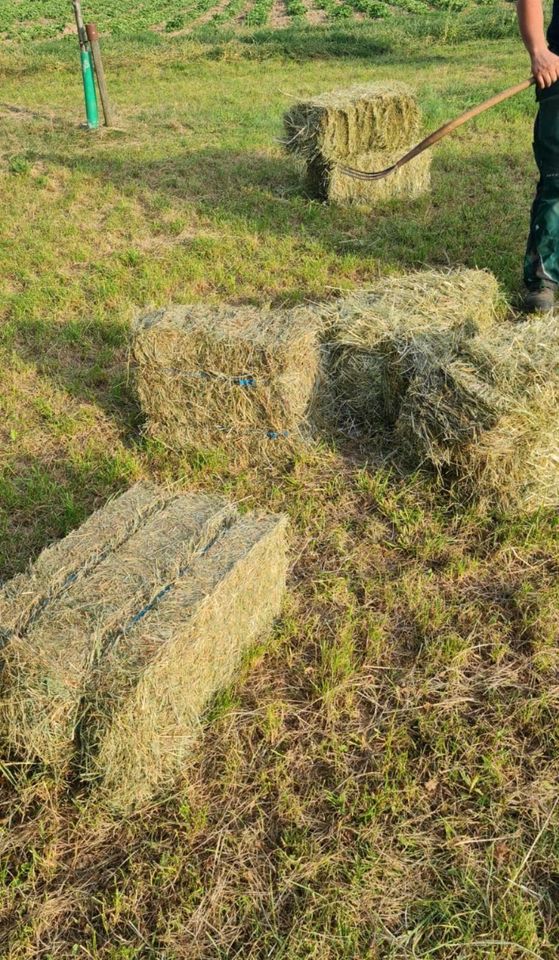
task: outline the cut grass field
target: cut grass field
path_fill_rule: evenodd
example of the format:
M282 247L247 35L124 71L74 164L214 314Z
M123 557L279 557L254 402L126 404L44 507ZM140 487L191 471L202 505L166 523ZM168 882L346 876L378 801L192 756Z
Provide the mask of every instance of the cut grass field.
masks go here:
M381 275L425 264L488 267L515 297L535 176L530 152L533 99L524 95L485 115L435 150L432 194L410 203L387 202L375 211L331 209L303 198L297 166L279 146L282 111L296 98L366 80L396 77L414 84L424 109L426 130L527 74L527 60L499 12L489 9L455 21L435 14L428 29L413 17L388 24L201 33L197 38L145 34L135 41L106 41L106 65L119 128L92 136L83 131L80 82L73 39L24 49L15 43L1 52L0 161L0 578L8 578L48 543L74 527L110 496L140 477L168 480L289 513L294 531L290 599L270 645L254 651L237 683L213 705L202 739L172 797L160 797L143 816L112 824L102 820L80 795L50 783L37 771L22 778L15 759L3 754L0 890L0 951L9 960L81 957L96 960L308 960L512 960L556 958L559 945L558 707L559 543L555 511L525 517L487 516L442 494L427 475L396 476L380 452L324 446L283 470L254 470L235 477L216 453L175 459L139 434L141 422L128 375L128 322L146 306L188 301L291 304L331 296Z

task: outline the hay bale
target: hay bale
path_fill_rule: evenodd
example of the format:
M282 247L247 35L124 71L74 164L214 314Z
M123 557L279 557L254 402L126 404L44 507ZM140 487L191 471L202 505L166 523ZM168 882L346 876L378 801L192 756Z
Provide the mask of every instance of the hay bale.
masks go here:
M307 416L320 376L317 312L309 309L275 310L246 307L213 308L197 305L171 307L140 318L134 327L133 356L135 360L137 388L149 434L175 450L196 449L226 451L232 463L243 464L252 459L270 459L287 454L308 434Z
M478 332L490 328L495 320L500 302L497 280L485 271L461 269L453 271L422 271L382 279L369 288L344 296L330 306L324 321L329 328L328 363L330 378L329 404L346 423L364 433L394 426L413 371L405 357L415 339L428 337L432 349L447 350Z
M371 203L394 197L416 198L429 189L431 156L425 152L385 180L367 181L350 178L339 169L341 164L364 170L380 170L389 167L416 142L419 133L420 113L415 96L407 85L397 82L378 82L329 92L293 106L284 115L285 145L287 150L301 158L306 164L306 185L308 193L317 199L340 203Z
M179 496L167 503L116 549L108 554L88 573L79 577L29 621L26 628L13 635L6 651L4 678L7 690L0 705L0 717L8 741L25 763L39 760L51 766L54 772L62 773L72 758L74 737L80 716L81 704L92 660L127 620L152 601L160 589L180 575L196 552L206 547L235 516L234 509L216 498ZM118 513L118 500L108 507L110 516Z
M402 150L419 134L420 112L414 92L405 83L393 81L371 83L327 92L302 102L295 103L284 115L285 145L288 151L311 161L318 156L332 160L353 157L370 152Z
M0 638L7 639L13 631L24 629L34 611L40 608L90 570L108 553L115 549L137 530L150 514L160 508L164 501L164 493L148 483L137 483L123 495L107 503L103 509L96 512L78 529L70 533L67 537L45 549L25 573L19 574L0 589Z
M500 325L454 347L446 355L433 353L429 345L418 341L410 358L415 373L401 410L396 429L401 446L417 462L429 461L438 470L456 483L461 497L480 499L500 509L532 510L541 507L556 508L559 504L559 433L557 425L557 411L559 404L559 318L547 317L517 326Z
M307 163L305 184L308 195L312 198L333 203L346 204L369 204L390 199L415 199L430 190L431 180L431 155L426 151L387 177L377 181L354 178L343 172L340 162L317 158ZM347 157L342 163L359 170L374 171L385 169L393 164L401 155L401 151L376 152Z
M97 794L121 812L147 798L156 788L174 777L199 730L201 714L211 695L229 681L243 651L268 629L280 608L286 573L285 517L241 517L193 562L183 578L176 581L144 619L131 625L107 651L93 673L88 692L88 708L82 732L84 776L97 782Z

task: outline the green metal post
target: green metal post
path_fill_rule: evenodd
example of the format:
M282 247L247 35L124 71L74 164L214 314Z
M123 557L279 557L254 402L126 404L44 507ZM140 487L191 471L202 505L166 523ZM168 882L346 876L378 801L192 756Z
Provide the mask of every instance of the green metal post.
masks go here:
M109 127L113 125L113 117L104 70L97 27L95 23L89 23L85 25L90 48L91 55L95 70L97 85L105 119L106 126Z
M90 130L96 130L99 126L99 117L92 60L81 10L81 0L72 0L77 28L80 47L80 55L85 101L87 125Z
M97 130L99 126L99 115L95 86L92 59L89 50L81 50L81 63L84 91L87 123L89 130Z

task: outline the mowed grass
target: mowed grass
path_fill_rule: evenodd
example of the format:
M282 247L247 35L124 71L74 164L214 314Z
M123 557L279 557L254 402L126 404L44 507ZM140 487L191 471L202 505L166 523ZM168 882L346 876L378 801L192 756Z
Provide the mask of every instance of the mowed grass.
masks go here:
M211 707L201 742L173 796L159 797L150 810L124 823L104 823L84 798L36 772L21 777L15 758L4 757L0 891L2 955L14 960L41 958L252 960L555 959L559 945L558 746L558 530L554 512L523 518L488 516L471 506L451 502L429 476L398 477L377 451L322 447L279 472L265 466L235 477L218 454L178 459L144 440L128 369L128 323L137 310L174 301L293 303L327 297L377 276L424 264L489 267L512 298L517 295L534 174L530 152L533 100L524 95L479 119L435 151L432 195L409 204L387 203L376 211L330 209L303 197L298 168L279 145L281 111L296 97L371 78L397 77L414 83L424 108L426 130L526 74L526 58L513 38L449 43L443 20L434 38L420 39L409 26L297 29L106 44L106 66L119 118L118 129L89 136L83 129L80 80L72 41L0 54L2 128L0 132L0 578L12 576L49 541L65 534L108 497L143 476L226 493L238 500L290 513L294 533L289 600L271 643L252 652L236 684Z

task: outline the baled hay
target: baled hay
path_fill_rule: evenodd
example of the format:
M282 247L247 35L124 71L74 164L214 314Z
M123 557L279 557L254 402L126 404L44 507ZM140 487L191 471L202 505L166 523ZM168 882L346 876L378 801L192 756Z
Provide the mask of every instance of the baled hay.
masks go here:
M464 495L476 497L502 509L528 510L559 505L559 429L557 417L559 402L559 320L553 316L516 326L498 326L462 344L446 357L421 356L420 344L417 349L416 376L407 394L397 426L397 433L404 447L416 460L427 460L456 480Z
M313 198L334 203L346 204L350 203L363 204L382 201L391 198L401 198L414 199L420 196L430 188L430 174L431 158L428 153L423 153L388 177L377 181L360 179L351 177L342 171L339 163L333 160L324 161L318 158L307 163L306 184L307 192ZM346 161L352 167L366 171L383 169L391 165L401 154L387 153L370 153L350 158Z
M486 271L463 269L452 271L421 271L383 279L367 289L344 296L330 307L325 323L330 329L328 346L331 402L346 420L355 422L361 431L377 430L394 424L413 371L406 354L411 341L428 336L433 347L437 342L439 349L448 350L463 340L489 328L494 323L500 302L499 288L495 277Z
M288 151L311 161L318 157L324 160L344 160L372 152L402 150L418 135L420 114L414 93L405 83L396 82L377 82L329 92L295 104L284 114L285 146Z
M377 202L392 197L416 198L429 189L431 156L424 153L388 177L379 181L367 181L350 177L341 171L340 163L362 170L378 171L391 166L415 141L418 135L420 114L414 94L405 84L397 82L377 83L328 92L305 102L295 104L284 116L285 144L288 151L302 157L307 166L306 183L308 193L315 198L341 204Z
M63 539L44 550L26 573L19 574L0 589L0 638L7 639L13 631L24 629L33 612L43 606L51 599L90 570L108 553L116 548L137 530L147 517L162 506L164 499L162 491L147 483L137 483L123 495L107 503L103 509L97 511L78 528Z
M161 598L148 615L120 637L96 666L88 693L88 708L82 734L86 776L98 782L96 795L121 812L147 799L153 790L176 775L199 730L201 714L211 695L228 683L243 650L269 629L280 608L286 577L285 517L243 517L220 537Z
M306 186L308 194L315 199L343 204L367 204L393 198L415 199L430 189L431 155L426 151L400 168L388 177L378 180L364 180L351 177L342 171L339 163L335 160L315 159L307 163ZM368 171L382 170L393 164L400 156L402 152L387 151L358 155L347 158L343 162L356 169Z
M5 677L7 692L0 706L0 716L8 740L24 762L42 761L61 774L72 758L74 735L79 721L80 707L90 666L112 633L150 601L162 586L176 578L197 551L207 545L234 516L234 510L215 498L179 496L153 516L115 552L110 553L87 575L71 585L31 621L26 632L13 636L6 652Z
M133 351L137 369L137 389L150 434L174 449L223 449L235 463L256 457L269 458L284 454L307 435L307 416L320 376L320 357L317 333L319 322L318 312L305 308L286 310L257 309L253 307L212 308L197 305L172 307L141 318L135 325Z

